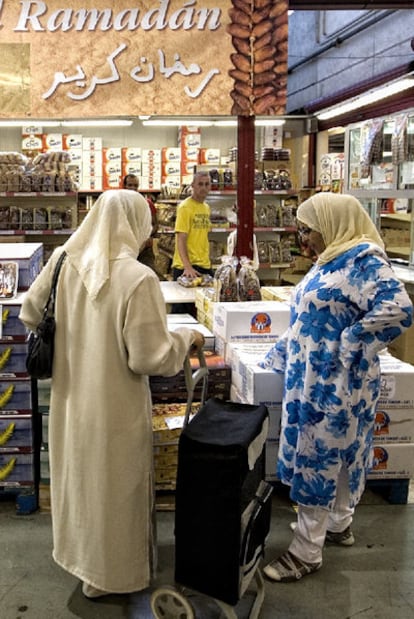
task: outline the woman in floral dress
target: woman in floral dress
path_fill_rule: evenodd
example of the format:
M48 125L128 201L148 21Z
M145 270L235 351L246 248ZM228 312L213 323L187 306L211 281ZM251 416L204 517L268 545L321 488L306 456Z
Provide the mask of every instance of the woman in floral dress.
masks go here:
M298 521L292 524L294 537L287 551L263 569L267 577L278 582L294 581L322 567L322 552L325 541L347 546L354 544L351 526L354 510L362 495L371 461L375 408L379 396L380 372L378 353L412 324L412 305L403 285L396 277L384 250L383 242L370 218L357 199L351 196L331 193L319 193L302 203L297 210L298 232L304 245L318 256L316 262L292 293L290 327L267 354L261 365L285 374L282 422L277 470L278 478L290 487L290 498L298 504Z

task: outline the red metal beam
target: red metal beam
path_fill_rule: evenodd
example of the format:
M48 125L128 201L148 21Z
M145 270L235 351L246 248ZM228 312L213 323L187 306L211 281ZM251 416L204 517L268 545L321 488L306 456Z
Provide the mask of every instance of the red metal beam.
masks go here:
M337 0L333 2L329 0L321 0L317 1L311 0L289 0L289 9L296 10L342 10L357 9L361 10L378 9L414 9L414 4L413 0L382 0Z
M253 256L254 210L254 188L255 166L255 116L250 116L246 117L242 116L238 116L237 143L238 147L237 154L237 199L238 215L237 238L236 254L239 258L246 255L250 260Z

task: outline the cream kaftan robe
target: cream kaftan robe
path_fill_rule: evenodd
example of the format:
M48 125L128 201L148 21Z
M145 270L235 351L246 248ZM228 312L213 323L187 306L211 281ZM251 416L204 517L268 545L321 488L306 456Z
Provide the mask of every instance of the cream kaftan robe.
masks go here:
M109 592L130 592L143 589L150 584L150 573L152 537L153 479L151 404L147 374L173 375L180 371L192 339L191 331L184 329L171 333L167 331L165 306L157 276L130 256L110 260L110 277L95 301L89 296L68 256L64 262L59 279L56 306L57 328L50 408L49 436L54 559L63 568L96 588ZM31 330L39 323L51 284L52 272L59 253L59 247L28 292L20 316Z

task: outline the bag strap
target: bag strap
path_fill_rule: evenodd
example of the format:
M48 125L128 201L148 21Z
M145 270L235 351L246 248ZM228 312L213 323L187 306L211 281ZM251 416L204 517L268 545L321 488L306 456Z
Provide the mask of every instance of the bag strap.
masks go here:
M45 312L48 316L54 316L55 299L56 293L56 288L59 275L62 264L67 255L65 251L63 251L59 258L57 262L54 270L51 289L48 300L46 305Z

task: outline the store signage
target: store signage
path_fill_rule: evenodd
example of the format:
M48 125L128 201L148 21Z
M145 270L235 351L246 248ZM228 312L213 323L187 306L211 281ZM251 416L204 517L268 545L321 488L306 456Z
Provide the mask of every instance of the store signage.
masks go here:
M74 0L66 6L64 0L26 1L0 0L0 68L3 84L0 90L0 116L5 117L45 117L54 118L105 115L263 115L284 114L286 99L287 51L287 0L152 0L137 2L122 0L110 4L107 0Z

